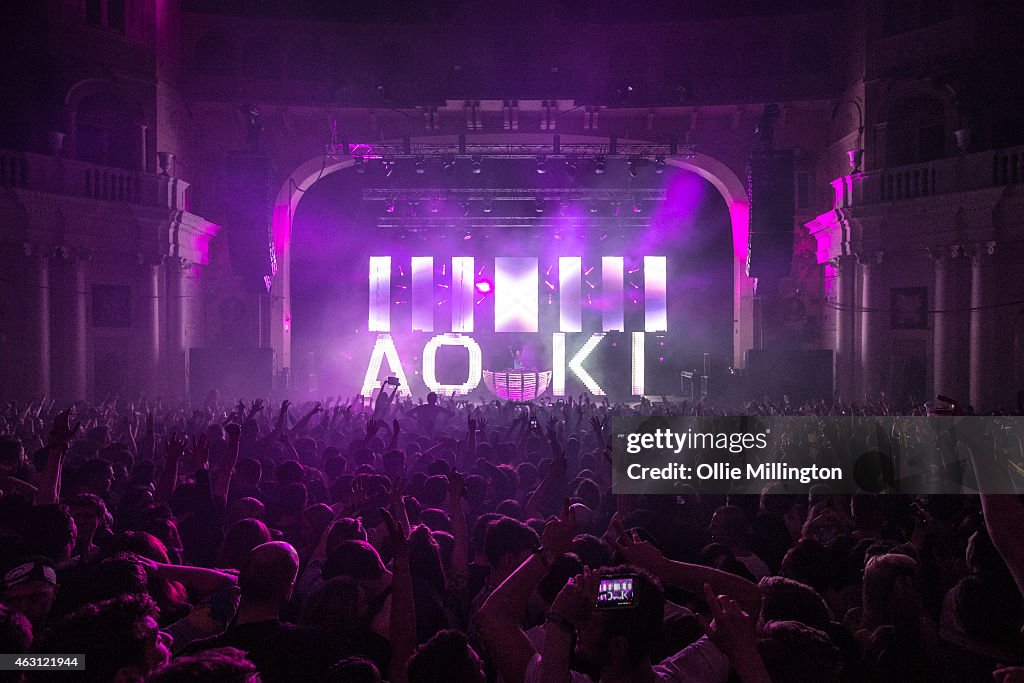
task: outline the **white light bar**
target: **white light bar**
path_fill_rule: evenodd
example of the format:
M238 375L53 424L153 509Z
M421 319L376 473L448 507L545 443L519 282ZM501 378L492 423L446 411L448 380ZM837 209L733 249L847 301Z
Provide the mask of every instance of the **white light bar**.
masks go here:
M434 298L433 257L427 256L414 256L411 260L411 323L413 331L422 331L431 332L434 328Z
M538 266L536 257L495 257L495 332L538 332Z
M623 256L603 256L602 261L602 330L606 332L615 331L624 331L623 288Z
M371 256L369 260L369 309L368 330L372 332L390 332L391 282L391 256Z
M666 258L662 256L644 256L645 319L645 331L652 332L667 331L667 267Z
M584 385L590 394L596 396L604 396L605 392L589 373L582 366L583 363L604 337L604 333L594 333L587 341L584 345L573 357L568 363L568 367Z
M581 257L575 256L564 256L559 258L559 292L560 332L582 332L581 302L581 290L582 264Z
M557 397L561 397L565 395L565 333L552 333L552 375L551 386L553 395Z
M451 305L452 309L452 332L473 332L474 321L475 285L474 257L452 257L452 264Z

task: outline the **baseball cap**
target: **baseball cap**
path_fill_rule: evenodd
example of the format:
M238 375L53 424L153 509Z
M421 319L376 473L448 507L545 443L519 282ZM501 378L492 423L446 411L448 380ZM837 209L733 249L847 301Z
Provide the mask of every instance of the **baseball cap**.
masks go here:
M30 581L41 580L57 586L57 579L54 567L48 560L40 559L32 559L15 565L3 574L3 589L8 589L16 585Z

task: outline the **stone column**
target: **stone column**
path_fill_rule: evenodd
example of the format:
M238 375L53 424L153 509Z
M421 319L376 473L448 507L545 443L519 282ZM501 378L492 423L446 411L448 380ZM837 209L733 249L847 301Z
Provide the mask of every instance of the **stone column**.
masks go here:
M31 337L30 345L33 351L31 359L32 366L29 371L33 386L25 388L25 394L51 394L50 381L51 341L50 327L51 323L50 306L51 285L49 264L50 254L36 245L24 244L24 251L30 262L30 273L27 282L30 288L31 304Z
M992 364L992 323L994 311L981 308L992 303L991 296L993 287L994 267L992 260L995 250L996 242L988 242L974 246L971 255L970 339L970 374L969 397L970 404L980 413L997 407L991 404L994 394L993 387L995 383L994 370Z
M929 253L934 265L934 308L936 312L932 315L933 367L933 395L942 394L952 396L957 394L957 375L956 368L957 360L955 338L954 310L957 306L954 266L953 259L958 255L958 247L948 248L929 249Z
M835 380L835 393L845 400L850 400L854 394L854 338L854 320L856 262L852 256L840 256L834 260L834 267L837 273L836 294L835 361L836 365Z
M67 353L67 375L65 379L66 398L74 400L88 399L88 355L87 351L88 333L87 306L88 306L87 273L88 262L91 258L91 251L79 250L68 253L69 269L68 281L70 305L65 331L68 336Z
M861 292L859 314L861 323L860 332L860 365L862 397L868 400L876 399L883 389L881 382L880 334L884 328L886 306L881 301L881 289L877 281L877 266L882 262L882 252L861 254L858 258L861 268Z
M161 390L160 372L161 362L161 274L161 260L141 255L138 260L141 269L139 290L141 294L143 315L141 329L139 352L140 385L145 393L150 396L157 396Z
M167 323L166 351L164 368L166 375L164 390L172 397L185 398L186 388L185 308L184 293L184 274L190 265L186 259L178 257L167 257L164 262L166 281L166 292L164 309Z

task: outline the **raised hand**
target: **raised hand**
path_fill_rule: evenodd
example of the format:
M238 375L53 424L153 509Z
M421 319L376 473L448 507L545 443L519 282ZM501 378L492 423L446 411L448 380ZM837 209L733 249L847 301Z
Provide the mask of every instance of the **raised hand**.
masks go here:
M398 419L393 419L392 424L392 432L393 438L397 439L400 432L400 425Z
M408 536L402 526L398 523L387 509L381 507L380 511L387 529L394 559L408 559L410 554Z
M712 609L713 621L709 624L703 616L697 615L708 637L715 645L733 661L738 657L756 650L755 620L751 616L741 609L738 603L725 595L716 595L709 584L705 584L704 588L706 601Z
M206 433L202 433L197 437L193 437L191 447L188 451L189 460L196 469L201 469L208 466L209 458L209 451Z
M589 567L584 567L584 571L569 580L556 597L550 608L550 613L576 624L582 622L589 613L596 601L598 593L599 581L598 575L591 571Z
M166 454L168 459L178 461L184 454L188 444L187 440L184 434L174 432L166 443Z
M407 481L400 475L393 480L388 496L389 503L393 506L397 506L403 504Z
M613 519L613 527L617 535L617 539L614 534L606 538L612 547L625 558L627 563L636 565L656 574L657 567L665 559L662 553L650 543L640 540L635 530L628 532L624 527L620 517Z
M66 448L75 435L81 427L81 422L76 422L72 428L70 422L71 408L59 413L54 419L49 436L49 445L53 447Z
M366 423L366 435L367 439L373 438L379 430L382 424L378 421L373 419L368 419Z
M565 498L561 515L548 521L543 531L541 542L543 549L558 555L563 555L569 550L574 534L575 523L574 514L571 509L569 499Z
M481 433L486 433L487 423L483 418L478 418L478 428Z
M465 483L463 475L456 469L453 468L448 475L449 491L449 504L453 505L465 495Z
M259 398L254 400L254 401L248 412L248 417L251 418L257 413L264 409L264 404L263 399Z

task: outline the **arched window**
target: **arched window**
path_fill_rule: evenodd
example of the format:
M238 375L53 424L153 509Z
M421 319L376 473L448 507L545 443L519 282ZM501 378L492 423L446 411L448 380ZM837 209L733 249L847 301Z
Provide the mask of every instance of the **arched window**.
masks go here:
M234 72L236 68L236 49L233 43L225 36L215 33L204 35L197 43L195 49L195 67L198 72L229 74Z
M924 162L941 158L945 155L946 139L944 111L942 103L935 98L924 96L915 96L901 99L894 104L889 114L887 132L887 153L889 166L894 166Z
M76 129L75 142L78 158L92 163L129 169L138 169L141 164L141 142L139 126L142 122L125 97L114 93L104 92L85 96L78 104L76 114Z

